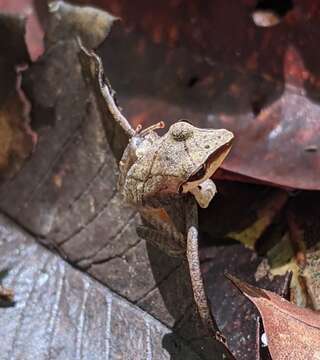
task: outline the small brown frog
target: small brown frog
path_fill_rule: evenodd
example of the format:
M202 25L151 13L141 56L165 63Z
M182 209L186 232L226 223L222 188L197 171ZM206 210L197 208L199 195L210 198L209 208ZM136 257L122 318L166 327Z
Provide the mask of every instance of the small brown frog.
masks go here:
M210 178L220 165L230 150L233 138L233 134L229 131L222 129L216 130L198 128L185 121L179 121L171 126L165 136L160 136L154 131L165 126L162 122L142 131L138 130L131 138L120 162L119 188L126 202L136 206L144 219L151 227L144 226L137 229L139 235L165 250L171 255L177 255L186 253L186 240L188 227L195 225L196 220L187 225L184 218L186 211L193 212L190 208L183 211L177 211L177 206L173 206L174 201L180 208L186 201L185 193L191 192L201 207L207 207L212 199L216 192L216 187ZM192 200L189 205L193 205Z
M79 39L79 45L81 50L79 55L85 76L94 89L96 101L107 132L113 135L109 142L115 157L119 159L119 189L125 201L136 207L141 215L143 222L143 226L138 226L137 231L140 236L170 254L176 256L186 256L190 273L192 290L197 308L202 321L209 334L219 341L224 342L224 338L220 333L212 315L205 294L200 267L198 251L197 210L197 203L202 207L207 207L212 199L216 192L216 187L210 178L221 164L229 152L233 141L233 134L229 131L222 129L200 129L183 120L173 124L165 135L159 136L155 130L164 127L163 121L141 131L141 125L135 131L121 112L117 104L114 92L104 74L101 60L95 53L84 48Z

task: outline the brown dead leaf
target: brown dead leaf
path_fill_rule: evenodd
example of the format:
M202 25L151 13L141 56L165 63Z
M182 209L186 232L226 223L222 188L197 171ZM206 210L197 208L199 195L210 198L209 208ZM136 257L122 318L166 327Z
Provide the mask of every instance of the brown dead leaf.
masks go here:
M113 23L117 18L109 13L101 11L95 8L87 6L81 7L74 6L62 1L53 1L49 3L50 22L49 22L46 34L46 46L50 48L54 43L64 41L74 37L80 36L84 45L96 48L108 34L111 28ZM96 31L90 31L90 29L94 29Z
M68 264L60 258L37 243L35 238L28 234L8 219L0 214L0 265L10 269L5 275L4 285L15 289L15 297L13 303L0 298L0 329L1 359L35 359L39 360L64 359L169 359L201 360L205 359L199 356L166 326L124 298L117 295L101 284ZM3 274L0 270L0 283Z
M138 123L149 124L164 120L169 124L180 118L190 119L194 124L205 127L225 127L236 133L236 140L232 152L223 165L223 169L254 179L287 187L319 190L319 152L317 148L319 141L319 111L320 63L317 48L320 37L319 25L320 3L308 0L294 1L281 17L281 22L275 26L259 27L253 22L252 15L258 2L253 0L196 2L191 0L177 1L166 0L159 2L142 1L138 3L127 0L89 0L94 4L111 11L122 18L121 26L116 26L109 39L100 49L111 82L119 92L119 99L128 118L135 127ZM278 20L269 18L268 23L274 23ZM84 0L76 2L89 3Z
M320 316L317 312L307 309L300 308L277 295L272 292L254 287L244 282L229 274L225 275L239 288L244 295L256 305L262 317L263 323L267 338L268 347L273 360L283 360L287 359L302 360L310 359L316 360L320 359Z
M281 294L286 292L288 281L286 276L275 276L273 279L269 278L267 273L263 275L258 279L255 276L255 272L258 266L263 262L263 258L257 255L251 250L239 244L225 246L212 246L201 249L202 270L207 294L210 304L212 304L212 312L217 322L219 328L226 338L229 348L237 360L248 360L257 359L256 333L258 312L254 305L247 301L224 276L224 272L239 274L243 279L260 287L267 288L277 293Z
M83 47L82 39L78 39L80 49L79 58L82 68L84 77L88 83L88 87L92 87L94 97L96 101L98 110L100 114L109 144L117 162L119 162L131 136L135 133L128 122L122 114L118 107L115 92L112 88L107 78L105 77L101 58L99 57L93 52ZM123 128L123 124L126 124L126 129Z
M20 88L20 72L16 69L20 66L29 62L29 57L24 40L25 30L25 19L21 17L7 14L0 14L0 76L1 80L0 87L0 176L2 179L10 177L18 171L24 161L30 154L36 139L29 126L28 109L27 102Z
M16 172L25 158L29 155L32 149L32 137L26 131L23 114L23 107L17 95L10 97L0 109L0 172L7 176Z

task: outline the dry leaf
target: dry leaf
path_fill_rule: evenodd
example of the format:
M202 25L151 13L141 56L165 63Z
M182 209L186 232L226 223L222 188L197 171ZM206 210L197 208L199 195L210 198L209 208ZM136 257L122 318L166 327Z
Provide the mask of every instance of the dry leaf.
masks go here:
M262 317L263 323L267 338L268 347L273 360L283 360L287 359L302 360L316 360L320 359L320 314L311 310L300 308L277 295L269 291L254 287L244 282L229 274L226 276L240 289L242 293L256 305Z
M0 14L0 76L1 80L0 89L0 176L1 180L10 178L20 169L24 161L31 153L34 145L36 141L36 137L30 128L30 121L28 111L28 103L20 87L21 72L17 69L30 61L24 40L25 30L25 19L20 16L5 14Z
M320 63L317 48L320 39L319 22L319 3L314 1L296 1L281 14L283 20L276 26L262 28L257 26L250 15L259 1L252 0L196 2L192 0L152 2L148 1L134 2L127 0L89 0L94 4L111 11L122 19L121 24L116 25L108 41L100 49L111 82L119 92L119 100L134 128L138 123L149 124L164 120L169 124L179 118L188 118L197 125L205 127L227 127L237 135L231 156L223 164L224 169L258 180L288 187L319 190L319 152L316 147L319 142L319 111ZM278 1L280 7L289 1ZM89 3L84 0L76 2Z

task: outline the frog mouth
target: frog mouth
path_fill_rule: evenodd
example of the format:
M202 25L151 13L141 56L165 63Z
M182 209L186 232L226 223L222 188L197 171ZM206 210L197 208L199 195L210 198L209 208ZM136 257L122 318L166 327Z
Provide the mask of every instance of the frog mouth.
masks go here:
M181 187L181 192L186 193L192 190L211 177L216 171L220 166L230 151L232 144L232 140L221 147L215 152L208 157L204 164L196 173L192 174L189 178Z

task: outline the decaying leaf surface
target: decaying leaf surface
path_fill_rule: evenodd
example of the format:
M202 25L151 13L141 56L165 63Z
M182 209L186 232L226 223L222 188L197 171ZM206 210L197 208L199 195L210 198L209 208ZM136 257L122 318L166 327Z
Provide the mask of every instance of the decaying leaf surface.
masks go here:
M52 232L58 222L56 236L63 240L76 231L73 227L75 222L69 219L73 214L78 212L83 200L87 204L91 202L91 207L86 207L87 215L82 215L82 221L75 220L80 229L100 206L94 202L95 195L81 197L81 192L92 186L98 193L103 191L103 184L99 187L94 187L94 180L107 176L102 173L107 169L102 166L107 155L104 146L104 137L99 131L99 121L94 115L87 103L88 94L82 77L77 55L78 45L72 36L69 40L62 41L45 54L38 62L33 64L24 75L23 86L31 102L33 125L38 134L38 146L31 159L12 181L1 188L2 196L2 208L36 234L47 235ZM110 201L114 188L110 185L109 192L105 191L102 201ZM110 153L108 161L111 167L115 163ZM109 176L110 181L115 181L116 174L111 172ZM65 223L64 227L59 221Z
M78 7L59 0L50 2L48 6L50 15L50 21L46 30L46 46L49 47L53 46L56 42L65 40L67 41L78 36L80 36L84 45L94 48L98 47L108 34L111 28L113 23L117 18L106 12L101 11L92 7Z
M92 90L92 95L95 100L106 134L111 150L117 161L119 163L131 136L135 135L133 129L125 117L121 113L118 107L115 92L112 88L108 80L105 76L103 69L102 60L93 52L83 46L82 39L78 39L80 50L79 56L83 71L84 76L89 86Z
M1 146L0 155L0 171L2 179L12 177L20 168L22 164L32 151L33 146L31 133L28 134L26 120L24 116L24 108L17 94L16 94L6 99L6 102L0 107L0 142Z
M0 176L2 180L13 176L20 168L25 160L30 154L33 148L34 142L34 138L29 127L29 121L25 99L22 97L20 89L20 75L17 70L18 66L24 65L29 62L29 56L24 42L25 26L25 19L19 16L4 14L0 14L0 75L1 79L0 90Z
M211 303L213 314L221 331L225 335L229 347L236 359L251 360L257 358L257 344L256 337L258 313L253 305L244 298L224 276L224 272L236 273L246 280L259 286L265 287L280 294L286 285L286 276L277 276L271 280L268 276L267 272L262 276L257 279L255 275L256 270L259 265L263 261L263 257L258 256L252 251L239 244L225 246L219 246L203 248L201 252L202 267L203 275L207 293Z
M264 327L267 337L268 347L273 360L284 359L312 359L317 360L320 356L320 316L317 312L307 309L300 308L277 295L269 291L260 289L243 282L231 275L226 275L243 293L247 297L256 305L262 317Z
M3 216L0 216L0 265L10 269L3 281L4 285L15 288L14 306L2 307L0 302L0 323L1 359L37 359L41 360L58 359L156 359L180 359L197 360L201 359L164 325L142 310L120 297L80 271L74 269L60 258L37 243L34 238Z
M147 271L149 267L144 243L137 237L134 226L138 218L134 210L123 207L116 190L117 164L107 142L99 116L94 104L90 103L88 87L83 79L78 56L79 46L72 32L70 39L61 30L57 32L57 11L63 11L65 7L61 4L51 12L55 26L52 26L58 34L64 34L60 42L56 39L53 47L49 47L41 59L32 65L24 75L24 88L32 103L32 114L33 124L38 134L38 145L31 158L13 180L1 186L1 209L33 233L40 236L45 243L57 247L73 263L88 270L94 276L132 301L139 299L155 285L152 274ZM104 39L99 31L97 37L93 26L83 29L91 34L85 38L94 40L95 44ZM140 271L147 275L140 279L136 273ZM89 12L89 21L97 14ZM122 278L122 274L128 274L131 280ZM170 273L174 266L168 266L166 271ZM63 21L59 24L63 29ZM109 28L104 26L106 33Z

